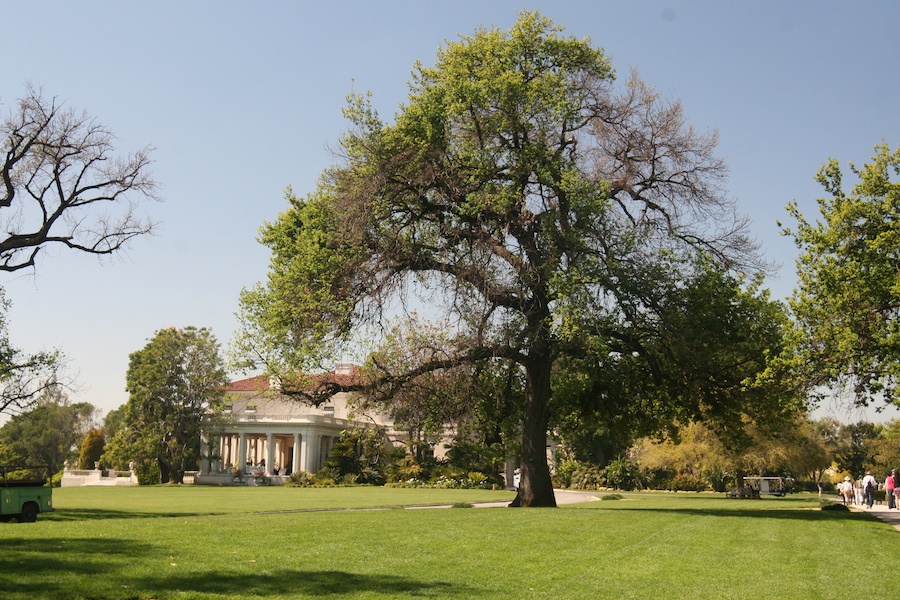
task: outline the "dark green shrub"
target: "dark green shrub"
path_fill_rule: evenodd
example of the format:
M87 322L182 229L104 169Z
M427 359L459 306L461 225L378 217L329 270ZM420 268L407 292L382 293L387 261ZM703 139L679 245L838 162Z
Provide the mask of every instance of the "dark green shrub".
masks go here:
M347 473L342 475L341 475L338 481L339 485L356 485L360 477L358 474L352 473Z
M658 490L666 490L670 489L673 475L669 470L665 469L641 470L639 476L644 488Z
M600 497L601 502L602 501L613 500L620 500L624 497L622 495L615 493L611 493L613 494L606 494Z
M158 462L154 460L152 461L140 461L135 466L137 479L139 485L155 485L160 483L160 474Z
M554 488L564 489L570 487L573 473L581 466L581 463L575 460L564 460L559 462L551 476L552 481Z
M826 511L850 511L849 507L840 503L833 502L829 501L825 501L821 503L821 510Z
M389 458L388 443L384 428L356 428L343 431L323 465L323 470L316 474L317 485L332 485L346 476L355 475L355 482L374 485L383 485L385 481L384 471ZM330 479L332 483L326 483Z
M580 490L596 490L607 485L607 480L602 470L595 465L585 463L581 463L571 476L570 488Z
M726 492L734 481L734 473L727 472L720 468L713 468L705 473L708 487L717 492Z
M411 480L421 481L427 478L425 468L417 461L413 455L405 452L401 456L392 463L388 480L394 482L407 482Z
M297 487L308 486L312 484L313 476L309 473L305 471L298 471L291 474L287 481L285 483L286 486Z
M634 462L624 458L619 458L609 463L605 470L606 485L618 489L629 491L637 489L641 487L641 480L639 467Z
M448 448L446 458L446 465L463 473L474 472L482 473L486 475L490 484L503 485L507 454L504 448L500 444L488 445L477 443L473 443L457 439L455 443ZM431 478L439 476L436 472Z
M91 428L86 434L81 443L77 469L88 470L95 468L95 463L99 462L104 450L105 444L105 438L103 432L96 428Z

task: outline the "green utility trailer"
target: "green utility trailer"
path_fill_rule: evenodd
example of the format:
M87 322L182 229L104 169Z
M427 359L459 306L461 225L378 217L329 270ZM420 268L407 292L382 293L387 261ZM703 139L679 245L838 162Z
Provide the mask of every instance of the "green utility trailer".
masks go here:
M47 468L42 466L0 466L0 513L0 520L7 521L14 519L20 522L32 522L36 521L38 513L52 511L52 491L47 474Z

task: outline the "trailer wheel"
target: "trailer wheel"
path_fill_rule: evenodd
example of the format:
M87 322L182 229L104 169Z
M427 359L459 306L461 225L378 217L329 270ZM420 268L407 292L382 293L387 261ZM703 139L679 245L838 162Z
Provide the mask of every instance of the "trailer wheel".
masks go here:
M38 511L38 507L36 503L32 502L29 502L22 506L22 510L18 518L19 523L26 522L35 522L37 518Z

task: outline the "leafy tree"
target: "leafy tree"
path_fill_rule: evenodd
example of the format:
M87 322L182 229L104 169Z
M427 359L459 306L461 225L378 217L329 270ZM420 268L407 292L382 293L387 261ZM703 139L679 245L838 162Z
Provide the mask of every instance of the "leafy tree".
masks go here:
M385 471L388 467L389 457L387 436L385 429L378 427L367 427L350 429L343 431L323 465L322 472L334 474L344 482L348 482L380 485L385 482Z
M756 347L771 329L753 309L770 305L759 293L740 294L726 274L729 269L761 266L742 219L722 189L726 166L714 155L715 135L702 135L686 124L680 103L664 101L634 75L619 93L612 90L613 70L605 54L587 41L562 36L559 28L537 13L524 12L509 32L483 29L439 50L433 69L417 63L409 97L391 125L382 121L363 96L352 96L346 113L353 126L342 139L343 161L324 172L317 190L303 200L288 191L289 209L262 229L261 240L273 253L267 284L243 292L239 352L249 365L262 366L282 380L282 391L302 397L306 385L293 385L294 374L316 368L351 342L360 325L377 321L401 299L419 296L454 318L456 336L422 362L378 377L378 383L400 387L427 372L490 360L501 362L525 381L520 416L522 477L516 506L555 506L545 446L551 423L554 369L569 358L614 384L589 400L613 407L593 412L606 416L628 407L629 415L657 425L669 417L733 420L766 396L747 397L736 378L710 378L690 343L697 343L722 366L737 367L746 380L766 352ZM726 293L713 299L707 339L691 334L691 311L706 306L706 293L725 280ZM733 315L752 335L744 339L719 335L712 327L728 323ZM334 382L321 388L323 394L354 387ZM734 306L722 301L728 293L739 301Z
M842 425L837 432L837 446L834 457L835 463L840 470L850 473L854 478L859 478L875 464L876 442L885 426L865 421L860 422Z
M895 419L887 423L880 432L877 438L871 441L873 451L872 466L877 475L885 476L893 469L900 469L900 420Z
M647 470L665 470L672 475L685 473L703 475L734 469L735 466L720 440L704 424L692 423L681 429L676 436L660 440L645 438L636 445L634 455L641 468Z
M355 398L354 403L357 409L365 412L372 410L384 412L392 419L395 429L406 432L408 447L420 463L439 440L444 436L446 428L459 422L468 407L462 398L466 380L458 368L426 372L407 382L397 390L389 386L371 389ZM412 368L443 350L450 339L448 327L441 323L430 323L412 314L408 319L392 327L378 351L371 354L367 359L368 369L375 373L392 373Z
M715 489L721 488L725 474L748 473L763 475L798 475L807 477L811 481L820 481L824 470L832 465L833 449L822 435L828 431L823 428L823 422L814 422L803 416L797 416L790 426L780 429L747 427L748 443L736 450L730 449L705 424L693 423L680 429L675 436L660 440L644 439L635 446L635 456L641 467L647 470L664 470L672 474L688 473L707 477Z
M93 469L96 463L100 461L105 444L105 439L102 431L93 426L85 435L81 443L78 459L78 469Z
M51 393L61 387L61 371L65 361L59 351L45 351L30 355L15 347L9 340L7 314L10 304L0 287L0 414L16 413L30 409L42 394Z
M820 168L816 177L829 196L817 200L821 218L814 222L806 221L795 201L787 206L788 212L798 222L794 229L784 227L783 232L793 238L800 252L797 262L799 284L790 302L799 330L794 338L809 387L821 386L850 394L858 404L865 405L881 395L886 402L896 402L895 393L900 370L900 275L896 266L900 263L900 182L890 179L900 174L900 149L891 152L886 143L876 147L871 162L858 169L851 164L850 169L859 180L849 193L843 188L843 174L837 160L832 159Z
M407 431L409 447L418 463L424 463L437 443L451 435L450 452L451 462L469 470L482 470L487 462L493 465L487 470L497 477L502 472L504 460L510 456L510 441L518 434L519 414L524 383L517 370L500 361L483 361L477 364L465 364L430 371L414 377L395 390L391 384L373 387L357 397L357 406L364 410L374 409L386 412L393 420L395 428ZM391 329L378 351L371 353L367 360L367 371L370 377L391 382L393 373L411 370L440 356L453 341L452 327L445 322L430 323L414 315Z
M77 457L77 445L91 425L95 408L89 403L69 403L67 397L59 389L42 393L33 409L26 412L12 416L9 421L0 428L0 444L6 451L5 460L12 463L35 465L47 465L51 473L56 473L63 469L65 462Z
M227 381L218 343L209 329L189 327L183 329L170 328L159 330L144 348L130 355L126 381L129 398L125 406L125 420L111 441L102 460L120 468L123 462L135 462L140 471L158 470L160 482L180 483L186 470L197 467L200 457L201 421L206 417L213 418L223 411L222 387Z
M107 413L103 420L102 432L106 443L101 458L102 462L105 467L123 471L130 469L133 458L126 443L128 434L117 435L120 430L126 430L127 404L123 404Z
M669 289L647 291L652 287L641 282L638 300L628 300L633 307L643 298L653 313L641 314L625 327L618 325L614 335L604 341L585 327L569 340L570 353L556 365L553 405L556 429L576 453L575 458L603 464L610 458L619 455L637 439L666 431L673 436L692 420L708 421L732 453L753 442L752 428L766 426L774 430L787 423L803 403L794 402L782 384L786 373L770 368L770 358L784 353L783 341L790 322L782 304L770 300L757 281L744 286L740 277L727 274L701 259L681 282L668 282ZM615 338L626 334L632 349ZM623 300L629 291L621 291Z
M793 430L792 435L789 439L793 446L793 455L787 471L806 477L810 482L818 482L823 480L824 473L833 463L835 446L833 441L834 429L831 425L832 421L828 419L812 421L807 418L798 421L797 427Z
M103 419L102 430L104 438L108 440L115 436L119 429L124 426L126 415L126 405L122 405L109 411Z

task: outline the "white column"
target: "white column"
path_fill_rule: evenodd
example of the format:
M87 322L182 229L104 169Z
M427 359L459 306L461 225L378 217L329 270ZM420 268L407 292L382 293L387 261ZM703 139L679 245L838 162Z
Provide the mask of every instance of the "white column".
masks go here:
M308 464L309 468L307 470L312 473L316 473L320 468L320 449L322 436L315 434L309 436L311 437L307 446L309 455L308 458Z
M293 473L301 470L301 455L300 451L301 449L300 434L294 432L293 437L293 456L291 472Z
M247 453L247 444L246 433L240 432L239 434L238 451L237 461L236 462L237 468L243 471L246 467Z
M266 433L266 475L272 475L273 473L275 458L275 450L274 433Z
M302 435L300 444L299 461L297 468L298 470L308 472L309 464L308 458L309 456L309 434L306 430Z
M302 436L301 443L301 470L311 473L315 473L318 469L318 453L321 436L307 432Z
M210 457L209 459L211 445L208 432L202 431L201 434L200 462L199 469L200 474L210 473Z

